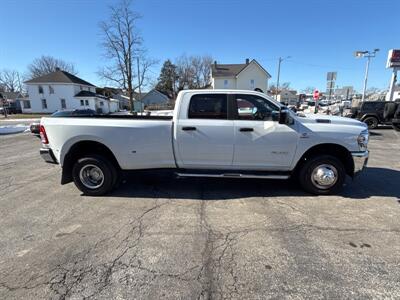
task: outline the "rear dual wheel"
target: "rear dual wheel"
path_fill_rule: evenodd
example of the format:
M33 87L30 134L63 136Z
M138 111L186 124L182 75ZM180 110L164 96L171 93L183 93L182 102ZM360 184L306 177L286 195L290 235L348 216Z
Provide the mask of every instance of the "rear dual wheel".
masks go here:
M118 180L118 172L115 166L105 157L98 155L88 155L88 156L78 159L73 167L72 174L75 185L86 195L93 196L101 196L111 191L115 186Z

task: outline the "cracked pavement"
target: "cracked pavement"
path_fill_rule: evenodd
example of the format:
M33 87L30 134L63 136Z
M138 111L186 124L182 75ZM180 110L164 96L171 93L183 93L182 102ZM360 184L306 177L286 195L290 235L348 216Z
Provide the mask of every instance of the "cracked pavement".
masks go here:
M388 128L373 131L370 144L371 155L368 169L353 182L349 179L341 195L318 197L305 194L291 181L274 181L234 179L177 179L164 173L153 173L143 176L132 176L117 190L107 197L85 197L71 184L60 186L60 166L46 164L39 156L40 139L29 134L0 136L0 299L244 299L375 298L400 298L400 162L399 158L400 134Z

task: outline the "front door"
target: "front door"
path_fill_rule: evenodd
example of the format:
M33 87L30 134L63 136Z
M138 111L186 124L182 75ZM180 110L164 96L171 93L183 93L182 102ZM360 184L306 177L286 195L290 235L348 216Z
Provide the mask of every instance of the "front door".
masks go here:
M278 115L279 111L279 107L274 103L267 99L257 95L238 94L234 96L234 106L237 112L234 123L235 131L234 130L235 140L233 167L241 169L256 170L267 170L288 169L291 165L296 149L298 139L298 135L295 129L295 125L279 124L277 118L273 117Z
M187 111L183 117L178 119L175 135L177 150L176 156L179 167L184 168L221 169L228 168L232 165L233 155L234 133L234 120L228 120L228 100L226 94L203 94L201 93L191 96Z

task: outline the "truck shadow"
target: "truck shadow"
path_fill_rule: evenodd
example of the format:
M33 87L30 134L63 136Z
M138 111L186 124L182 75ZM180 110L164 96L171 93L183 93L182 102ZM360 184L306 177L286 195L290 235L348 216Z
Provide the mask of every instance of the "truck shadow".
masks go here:
M311 195L303 191L295 180L272 180L250 179L226 179L204 178L176 178L172 172L160 172L154 172L135 174L129 174L119 188L112 192L110 196L136 198L164 198L198 200L226 200L242 198L259 197L310 197ZM400 201L400 171L390 169L370 167L352 181L349 177L344 188L339 194L339 196L351 199L366 199L374 196L389 197L397 197Z

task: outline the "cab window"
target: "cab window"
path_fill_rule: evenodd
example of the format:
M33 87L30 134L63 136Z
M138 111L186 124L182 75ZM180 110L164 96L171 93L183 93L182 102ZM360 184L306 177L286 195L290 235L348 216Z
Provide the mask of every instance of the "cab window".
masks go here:
M264 98L254 95L244 95L246 94L240 95L235 95L235 101L237 109L237 118L235 119L242 120L260 120L264 121L273 119L273 115L279 112L279 107L274 104L268 100Z
M227 119L227 94L198 94L191 97L190 101L188 114L188 118L193 119Z

